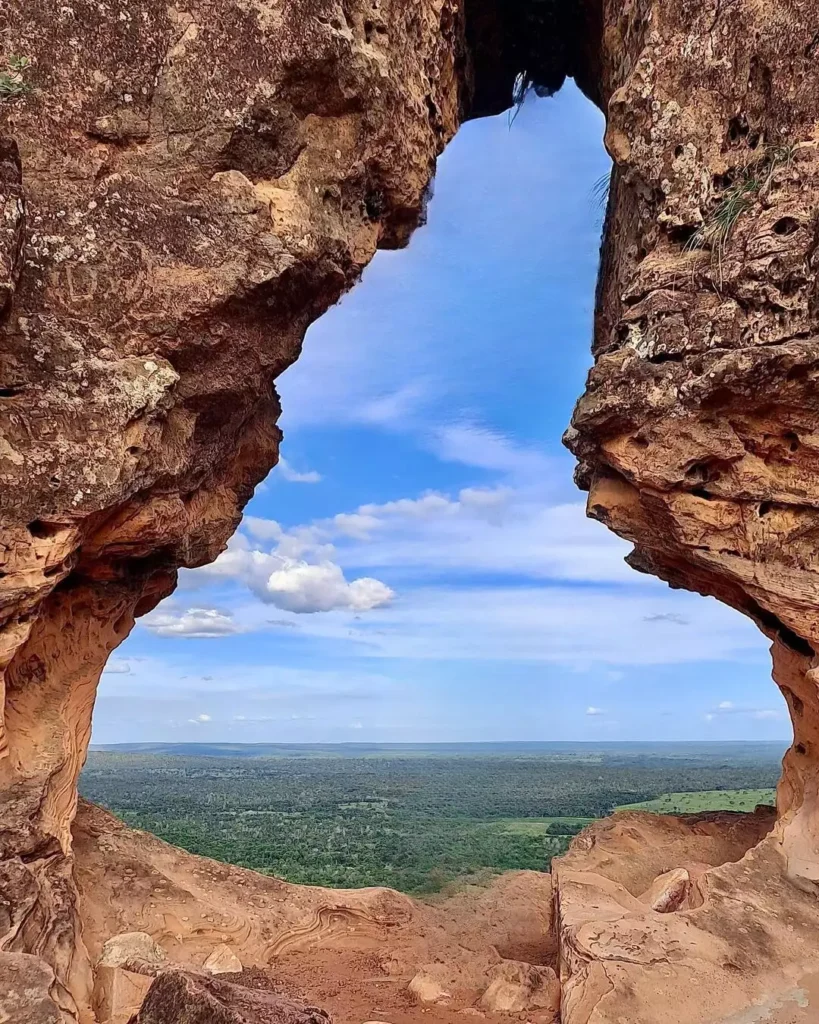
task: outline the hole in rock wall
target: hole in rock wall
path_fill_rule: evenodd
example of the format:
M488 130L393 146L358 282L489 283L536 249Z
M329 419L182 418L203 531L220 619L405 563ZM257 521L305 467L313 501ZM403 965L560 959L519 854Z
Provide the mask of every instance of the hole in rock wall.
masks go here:
M674 590L623 563L630 546L585 516L584 499L572 482L573 460L559 443L588 370L599 240L608 190L594 186L609 173L601 114L570 82L554 99L527 98L519 112L466 123L440 160L427 223L404 251L379 252L358 286L309 330L301 359L276 382L283 406L281 461L251 502L239 531L215 565L181 575L179 590L141 621L105 671L96 707L94 742L307 743L580 740L596 744L640 740L758 739L786 745L788 718L771 681L766 642L752 622L713 600ZM692 483L711 481L712 468L704 463L688 471Z

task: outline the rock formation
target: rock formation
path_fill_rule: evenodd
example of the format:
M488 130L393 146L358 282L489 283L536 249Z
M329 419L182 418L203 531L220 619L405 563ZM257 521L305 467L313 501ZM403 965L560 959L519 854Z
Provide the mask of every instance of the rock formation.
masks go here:
M215 558L238 523L242 507L277 459L279 407L272 381L298 355L305 328L353 283L379 246L402 246L421 216L436 154L458 126L463 51L461 14L454 0L387 6L320 0L194 2L179 10L159 0L119 7L12 0L0 10L0 58L27 57L22 95L0 98L0 301L5 315L0 352L0 680L0 814L0 884L3 948L41 955L56 973L52 994L69 1020L88 1013L91 979L76 920L70 853L77 776L86 752L96 685L109 652L128 634L135 619L173 589L177 567L200 565Z
M565 440L580 460L576 480L589 491L589 513L635 544L630 564L679 586L717 597L751 617L773 641L774 674L791 712L795 734L778 791L778 819L773 833L743 859L706 876L702 908L656 922L631 916L582 946L569 913L564 920L564 1020L613 1022L628 1003L633 1024L656 1020L658 972L645 972L647 962L665 962L665 999L673 998L680 1020L728 1017L755 1002L768 1014L801 998L819 965L806 924L795 925L792 943L774 937L776 922L805 914L819 880L819 707L816 684L819 513L816 434L819 412L819 330L816 269L819 156L816 3L785 2L769 9L741 2L695 5L637 3L605 14L606 143L615 163L604 241L594 344L595 364ZM687 990L685 979L695 961L709 996Z
M693 908L691 891L653 894L678 911L661 914L647 894L655 877L686 864L664 863L633 897L627 921L665 922L664 959L707 961L720 1006L766 996L781 960L749 954L743 968L750 982L728 986L730 943L701 955L677 935L695 913L712 934L733 924L726 892L742 883L751 902L766 886L799 917L819 883L819 699L814 675L819 428L816 274L819 112L816 0L705 0L508 0L226 0L183 5L6 0L0 18L0 284L0 943L1 977L37 978L64 1021L91 1020L91 962L79 928L71 833L97 682L106 659L141 616L173 589L177 568L205 564L223 548L254 488L278 457L276 376L297 357L306 327L352 285L378 246L402 246L421 218L436 156L464 118L503 109L519 72L548 93L572 73L608 116L606 143L615 162L598 298L594 367L568 436L592 513L635 544L634 567L722 600L751 616L774 642L775 675L794 717L795 741L786 759L774 832L734 866L713 867ZM646 975L644 954L629 960L618 932L615 978L567 893L558 892L565 1022L615 1021ZM811 950L797 942L791 948L797 982Z
M296 885L186 853L150 835L129 829L103 809L82 802L73 830L82 932L93 963L112 962L131 970L140 966L135 960L133 938L120 933L149 933L167 955L166 966L200 974L217 947L226 946L246 969L241 976L224 975L224 981L266 985L302 1004L325 1007L337 1024L357 1024L376 1015L393 1024L408 1024L422 1013L429 1024L464 1024L459 1011L480 1005L501 970L512 973L516 988L506 987L521 1009L542 1017L538 1024L553 1024L543 1004L555 991L547 985L557 952L553 944L551 876L542 872L516 872L503 875L489 889L470 888L438 905L428 905L387 889L335 890ZM435 980L436 994L420 1002L410 986L418 976ZM492 1002L488 1015L501 1024ZM434 997L442 991L448 995L442 1004ZM140 953L150 966L157 959Z

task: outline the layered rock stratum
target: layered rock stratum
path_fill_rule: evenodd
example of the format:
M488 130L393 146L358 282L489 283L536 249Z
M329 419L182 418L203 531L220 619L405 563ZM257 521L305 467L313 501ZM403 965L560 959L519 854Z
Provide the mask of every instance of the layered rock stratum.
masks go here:
M815 0L664 0L416 0L193 0L189 3L8 0L0 11L0 510L0 1003L8 1020L93 1021L93 944L122 930L166 934L156 921L108 921L100 935L94 885L80 892L72 828L97 683L106 659L143 614L173 589L178 567L204 565L222 550L254 488L277 460L279 407L273 381L298 356L306 327L353 284L378 247L402 247L423 216L436 157L464 119L504 108L519 72L548 92L572 74L607 116L606 144L614 162L598 295L593 368L567 437L592 514L634 543L633 566L726 602L754 619L773 642L774 674L791 710L795 734L778 790L777 821L695 820L679 826L619 819L582 837L554 874L562 1020L568 1024L810 1020L816 1011L819 856L819 700L816 683L819 426L816 263L819 178L819 6ZM492 976L498 992L517 979L550 1000L543 959L532 953ZM418 992L448 991L435 958L416 969ZM287 893L282 899L330 906L336 897ZM247 876L262 902L271 882ZM320 945L327 932L319 925L301 923Z

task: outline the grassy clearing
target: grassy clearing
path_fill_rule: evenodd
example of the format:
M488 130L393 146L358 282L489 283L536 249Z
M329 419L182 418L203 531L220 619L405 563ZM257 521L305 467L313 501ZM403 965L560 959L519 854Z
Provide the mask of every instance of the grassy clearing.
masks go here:
M775 791L771 789L738 789L736 790L720 790L689 793L668 793L651 800L618 806L615 810L644 810L654 813L669 814L694 813L719 810L751 811L758 805L763 804L772 805L775 801Z
M590 817L563 816L535 819L511 819L501 820L495 823L506 833L534 836L542 836L556 833L558 827L565 827L565 832L559 833L568 835L583 828L594 819Z

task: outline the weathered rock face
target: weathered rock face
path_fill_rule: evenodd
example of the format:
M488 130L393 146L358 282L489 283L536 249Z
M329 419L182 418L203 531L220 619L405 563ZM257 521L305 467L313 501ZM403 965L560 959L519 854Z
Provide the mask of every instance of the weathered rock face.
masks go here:
M178 967L201 974L221 942L226 944L245 969L242 975L224 975L224 980L244 985L257 980L305 1005L325 1007L337 1024L356 1024L376 1018L396 1024L423 1017L432 1024L463 1024L462 1010L475 1009L483 1001L512 996L535 1024L550 1024L556 985L548 965L556 962L552 936L552 882L550 874L531 871L506 873L487 887L469 887L443 902L425 903L386 889L341 890L299 885L186 853L148 834L131 830L103 809L81 802L74 826L74 853L84 937L93 961L144 972ZM156 967L158 959L144 932L167 953L167 959ZM490 1007L488 1024L504 1024ZM498 977L513 985L499 991ZM422 989L412 983L418 977L427 981Z
M618 17L613 4L606 18L607 144L615 162L599 291L594 367L566 440L581 461L578 480L590 493L589 512L635 543L632 565L681 586L715 596L753 617L775 642L775 673L793 714L798 741L788 756L780 799L783 835L793 874L819 879L819 849L806 857L799 838L818 826L809 775L819 764L813 729L819 724L819 706L810 674L819 637L817 602L819 535L817 340L816 220L819 191L819 84L814 61L817 6L790 1L764 12L754 4L704 5L637 3Z
M697 888L704 903L657 917L640 911L579 853L558 871L565 1022L662 1021L690 1021L726 1019L753 1004L770 1020L810 1020L815 1013L815 920L810 909L819 875L819 700L815 681L819 552L819 331L816 270L819 160L816 4L793 1L775 5L663 3L606 4L603 62L608 119L606 141L615 162L598 296L594 366L565 440L579 458L578 482L589 491L589 512L635 544L631 564L679 586L714 596L749 615L773 641L774 675L790 708L795 734L778 793L779 819L772 834L740 861L715 868ZM682 856L657 866L666 871L686 866ZM581 898L577 871L587 878ZM685 984L695 969L698 986Z
M757 859L756 886L771 871L787 893L819 883L819 702L815 677L819 438L816 257L819 156L816 0L783 0L778 4L636 0L595 2L455 0L194 0L182 10L154 0L134 5L8 0L0 13L0 58L30 57L18 96L0 96L0 318L0 949L39 956L49 966L38 976L64 1020L90 1019L91 975L77 920L70 831L97 683L105 660L140 616L174 587L176 569L213 560L228 538L254 486L275 463L279 436L273 379L297 357L306 326L354 282L378 246L402 246L421 217L435 157L466 115L501 110L520 71L550 91L571 73L608 113L607 144L615 162L598 300L594 367L567 439L580 460L579 482L590 490L589 510L635 544L634 565L681 586L714 595L753 617L774 641L775 675L791 708L796 735L779 791L779 824ZM599 1011L577 997L571 1024ZM580 992L581 976L566 958L563 979ZM668 862L634 896L640 906L656 875L685 866Z
M152 985L142 1006L135 1018L135 1024L331 1024L331 1017L320 1009L303 1007L279 996L184 971L166 971Z
M174 587L176 568L212 561L237 525L243 504L276 461L278 401L271 381L297 357L306 327L354 282L378 246L402 246L420 219L435 157L458 125L464 26L455 0L415 3L315 0L194 1L180 10L159 0L109 7L84 1L56 8L44 0L10 0L0 11L0 58L29 57L22 96L0 99L0 499L2 515L0 554L0 931L3 948L38 953L57 971L53 995L69 1018L89 1013L90 976L76 929L69 849L78 771L85 756L96 684L107 656L141 615Z

